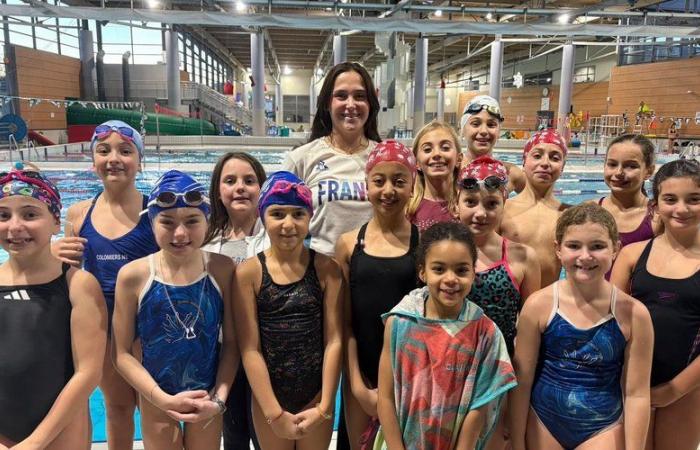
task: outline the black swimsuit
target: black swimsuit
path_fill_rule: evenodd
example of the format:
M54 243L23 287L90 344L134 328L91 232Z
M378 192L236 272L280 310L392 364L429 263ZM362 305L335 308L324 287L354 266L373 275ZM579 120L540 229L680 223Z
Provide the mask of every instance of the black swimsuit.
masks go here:
M670 381L687 367L700 354L700 270L688 278L680 279L662 278L649 273L647 269L647 263L654 240L651 240L646 246L637 263L632 274L630 290L631 295L645 304L650 313L654 329L654 351L651 376L651 387Z
M358 361L361 372L374 389L377 385L379 360L383 344L384 326L380 316L388 312L407 294L417 286L415 252L419 238L419 231L415 224L411 226L410 246L406 254L398 257L384 257L369 255L364 251L364 239L367 223L359 229L356 243L350 261L349 283L351 300L352 326L358 349Z
M59 395L74 373L70 322L72 307L69 296L66 274L70 266L64 263L61 276L48 283L33 285L0 286L0 435L18 443L29 436L45 417Z
M259 330L262 353L267 366L273 391L283 409L293 414L298 412L308 405L321 390L324 349L323 310L323 293L314 266L314 251L310 250L309 262L304 275L299 281L287 284L279 284L274 282L269 274L264 253L259 253L258 257L262 266L262 284L256 300Z

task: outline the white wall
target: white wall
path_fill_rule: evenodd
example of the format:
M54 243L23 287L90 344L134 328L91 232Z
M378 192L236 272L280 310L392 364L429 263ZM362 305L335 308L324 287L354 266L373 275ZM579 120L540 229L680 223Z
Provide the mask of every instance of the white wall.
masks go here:
M167 98L167 80L166 67L164 64L144 65L137 65L129 64L130 90L130 98L134 100L144 98ZM123 97L122 64L104 64L105 91L106 95L108 101L121 101Z

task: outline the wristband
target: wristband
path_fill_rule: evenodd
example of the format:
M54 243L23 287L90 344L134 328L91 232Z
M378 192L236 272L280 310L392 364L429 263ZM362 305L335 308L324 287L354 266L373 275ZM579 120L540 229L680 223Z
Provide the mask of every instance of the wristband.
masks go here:
M266 417L266 423L270 425L277 420L282 417L285 411L282 409L280 413L275 417L274 418L270 417Z
M333 418L333 413L324 413L320 406L320 403L316 403L315 407L320 416L325 420L329 420Z
M211 401L217 404L220 410L218 415L222 415L226 412L227 408L225 403L214 394L211 399Z

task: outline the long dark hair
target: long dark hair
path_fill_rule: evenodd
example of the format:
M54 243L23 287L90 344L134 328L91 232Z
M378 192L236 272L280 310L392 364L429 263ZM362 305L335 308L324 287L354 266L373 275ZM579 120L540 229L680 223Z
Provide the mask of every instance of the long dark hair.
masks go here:
M354 62L343 62L332 67L325 78L317 100L317 107L316 114L313 121L309 142L330 135L333 127L329 108L331 101L336 78L341 74L345 72L354 71L360 75L363 81L369 106L369 114L367 120L364 125L364 134L366 138L377 142L381 142L378 130L377 118L380 107L378 98L371 78L368 72L361 64Z
M220 184L222 171L225 164L231 159L238 159L247 163L251 166L256 176L257 181L260 186L264 183L267 177L264 169L262 165L256 158L245 152L228 152L219 158L213 170L209 192L210 200L211 212L207 231L203 245L207 244L220 235L223 238L229 226L229 219L227 211L223 203L220 198Z

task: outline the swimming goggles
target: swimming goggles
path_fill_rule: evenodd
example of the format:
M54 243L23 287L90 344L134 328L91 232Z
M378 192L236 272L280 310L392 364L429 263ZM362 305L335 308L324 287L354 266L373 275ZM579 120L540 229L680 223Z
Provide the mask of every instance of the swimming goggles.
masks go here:
M30 184L42 188L50 195L60 202L60 197L56 192L56 188L49 183L39 172L27 170L14 170L7 172L0 172L0 185L4 185L10 181L15 180Z
M508 181L504 179L493 175L489 176L482 180L475 178L465 178L461 180L460 185L462 189L469 190L476 190L482 187L488 190L498 190L504 188Z
M107 125L101 124L103 125L98 125L95 129L95 135L98 140L102 140L109 136L113 132L117 132L121 136L126 139L130 142L134 143L134 129L130 127L122 127Z
M205 203L209 204L209 200L205 194L199 190L192 190L182 193L178 193L166 191L160 192L156 197L147 204L148 207L156 205L162 208L170 208L176 205L178 198L182 198L186 206L197 207Z
M499 107L495 105L491 105L475 103L470 105L465 111L464 114L474 115L480 112L485 109L489 113L495 116L501 121L505 120L501 114L501 111Z

